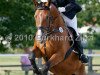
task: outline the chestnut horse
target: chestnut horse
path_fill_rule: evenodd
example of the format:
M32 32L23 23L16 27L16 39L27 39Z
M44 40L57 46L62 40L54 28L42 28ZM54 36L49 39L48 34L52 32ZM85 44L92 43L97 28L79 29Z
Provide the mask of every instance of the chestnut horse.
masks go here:
M55 6L55 5L52 4L50 0L48 2L42 3L39 4L36 0L33 0L34 3L37 8L34 16L35 18L37 30L35 38L34 45L32 50L32 54L33 54L32 58L30 59L34 69L36 70L32 70L38 75L47 75L47 72L50 71L55 75L86 75L85 70L85 66L79 59L77 54L73 51L68 55L69 56L65 58L65 56L69 49L71 48L70 43L67 37L66 39L63 37L69 36L65 26L64 23L64 22L59 12ZM35 62L34 63L35 57L38 58L39 58L43 57L45 61L45 63L42 68L43 69L38 69Z

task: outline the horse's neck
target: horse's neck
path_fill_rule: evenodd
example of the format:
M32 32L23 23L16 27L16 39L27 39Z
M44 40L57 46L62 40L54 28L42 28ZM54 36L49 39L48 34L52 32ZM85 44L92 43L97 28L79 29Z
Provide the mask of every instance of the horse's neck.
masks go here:
M55 24L58 26L56 27L63 27L64 25L64 21L61 15L59 13L59 15L56 21L55 20Z
M64 26L64 21L60 13L57 8L53 5L51 5L51 12L53 17L56 17L53 22L53 23L55 26L56 27L60 27Z

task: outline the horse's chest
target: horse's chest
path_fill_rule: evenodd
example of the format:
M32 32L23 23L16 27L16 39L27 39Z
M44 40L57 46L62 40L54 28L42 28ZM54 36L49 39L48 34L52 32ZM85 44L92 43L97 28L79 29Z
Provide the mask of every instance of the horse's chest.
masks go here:
M43 47L41 50L41 51L44 56L51 57L54 53L55 52L54 48L53 48L49 46L45 46L47 47Z
M54 48L56 48L54 44L51 42L47 41L46 44L42 43L44 44L40 44L39 42L38 47L39 48L43 56L47 55L45 56L50 57L56 52L56 49Z

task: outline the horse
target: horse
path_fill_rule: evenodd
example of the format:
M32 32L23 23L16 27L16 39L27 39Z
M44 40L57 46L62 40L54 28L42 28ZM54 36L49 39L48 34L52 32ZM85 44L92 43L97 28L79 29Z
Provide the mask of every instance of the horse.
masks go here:
M69 33L65 26L65 25L64 21L55 5L50 1L52 0L48 0L48 2L43 2L39 3L35 0L33 0L33 4L34 3L36 8L37 8L35 12L34 19L35 17L36 26L37 30L36 35L34 41L34 45L32 49L32 54L30 54L30 60L32 65L34 69L33 72L34 72L38 75L47 75L47 72L50 71L55 75L86 75L85 68L85 64L81 63L81 61L80 61L78 56L74 51L69 52L69 48L70 50L71 46L69 39L65 36L69 36ZM44 63L42 69L39 69L36 64L35 62L35 58L42 58L42 56L45 61L45 65ZM68 55L68 51L69 53ZM67 54L67 57L66 55Z

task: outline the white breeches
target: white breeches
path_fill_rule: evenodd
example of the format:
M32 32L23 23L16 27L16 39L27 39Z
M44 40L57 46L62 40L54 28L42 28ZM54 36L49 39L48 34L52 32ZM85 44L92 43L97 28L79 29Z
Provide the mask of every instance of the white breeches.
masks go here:
M61 14L65 22L65 25L69 27L71 27L76 31L77 35L79 35L77 27L77 18L75 14L75 17L72 19L70 19L62 13Z

